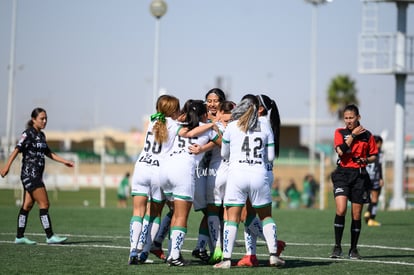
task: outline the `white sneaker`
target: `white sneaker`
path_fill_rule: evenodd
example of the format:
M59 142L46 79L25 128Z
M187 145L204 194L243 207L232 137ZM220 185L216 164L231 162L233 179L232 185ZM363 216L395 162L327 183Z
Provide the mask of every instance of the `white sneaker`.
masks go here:
M47 238L46 239L46 243L49 244L61 244L67 240L67 237L60 237L56 235L51 236L53 237Z
M20 244L35 245L36 243L36 242L29 239L25 237L19 238L16 237L15 240L15 244Z
M285 261L279 257L274 255L271 255L269 259L269 265L271 266L280 267L285 265Z
M228 269L231 267L231 260L224 260L214 265L213 268Z

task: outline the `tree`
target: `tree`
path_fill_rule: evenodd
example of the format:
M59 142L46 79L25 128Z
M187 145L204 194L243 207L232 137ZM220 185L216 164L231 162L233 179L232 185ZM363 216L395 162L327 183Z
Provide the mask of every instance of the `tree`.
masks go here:
M336 115L339 120L343 119L342 118L344 108L349 104L354 104L358 105L357 90L355 86L355 82L347 75L338 75L332 79L329 86L328 91L328 98L327 98L329 109L332 114Z

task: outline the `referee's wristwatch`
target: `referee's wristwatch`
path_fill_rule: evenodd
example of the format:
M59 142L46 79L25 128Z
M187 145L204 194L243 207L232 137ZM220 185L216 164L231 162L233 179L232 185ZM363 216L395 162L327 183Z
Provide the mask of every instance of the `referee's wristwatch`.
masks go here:
M356 135L352 133L351 136L354 140L355 139L357 135Z

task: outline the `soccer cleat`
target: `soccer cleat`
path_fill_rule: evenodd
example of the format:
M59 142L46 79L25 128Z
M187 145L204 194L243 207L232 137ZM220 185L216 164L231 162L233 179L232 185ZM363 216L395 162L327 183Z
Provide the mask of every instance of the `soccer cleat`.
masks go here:
M373 227L377 227L382 226L380 225L382 224L377 221L373 219L369 219L368 222L368 226Z
M67 237L60 237L56 235L51 236L53 237L47 238L46 239L47 244L61 244L67 240Z
M150 253L154 254L156 257L162 260L165 260L166 258L166 257L162 249L160 248L158 248L154 247L154 248L150 250Z
M167 260L168 265L171 266L180 266L178 267L189 265L190 262L185 260L184 259L181 254L180 254L179 258L175 259L170 258L172 259Z
M29 239L25 237L19 238L16 237L15 240L15 244L20 244L35 245L36 243L36 242Z
M231 266L231 260L229 259L225 259L218 263L213 266L213 268L222 269L229 269Z
M206 250L202 250L202 251L198 249L194 249L192 252L192 256L196 258L198 258L203 261L203 262L208 263L208 262L210 258Z
M250 267L255 267L259 266L259 263L257 258L256 255L245 255L237 262L237 266Z
M367 224L369 220L371 215L370 216L370 211L369 213L368 211L364 213L364 219Z
M139 262L141 263L145 263L147 260L149 255L148 252L141 252L140 254L139 252L139 256L138 259L139 257Z
M128 263L130 265L138 265L139 261L138 257L138 253L137 249L132 249L134 250L131 250Z
M272 266L277 267L281 267L285 265L285 261L279 257L275 255L271 254L269 260L269 265Z
M342 255L342 250L341 246L337 245L335 245L332 252L330 256L330 258L341 258L343 254Z
M217 247L216 247L213 254L211 255L209 260L208 263L209 264L213 265L214 264L221 262L223 258L223 254L221 248Z
M280 256L281 254L284 250L286 246L286 243L284 241L278 240L277 243L277 251L276 256Z
M358 250L356 248L352 248L349 250L349 254L348 252L349 259L361 259L361 255L360 257Z

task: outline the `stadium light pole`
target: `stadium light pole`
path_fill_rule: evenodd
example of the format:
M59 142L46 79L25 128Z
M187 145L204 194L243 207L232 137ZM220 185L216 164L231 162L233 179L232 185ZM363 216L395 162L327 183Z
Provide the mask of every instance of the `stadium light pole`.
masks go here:
M13 108L14 87L15 69L15 52L16 30L16 24L17 4L17 0L13 0L12 9L11 35L10 50L9 72L8 87L7 111L6 124L6 142L4 152L7 158L11 151L10 149L12 143L11 138L12 134Z
M309 169L312 174L316 173L315 172L315 168L316 136L316 121L317 99L317 9L319 5L327 3L333 0L304 0L312 5L312 13L311 36L311 64L310 75L311 79L310 84L310 111L309 124L310 128L309 143Z
M158 97L159 87L159 41L160 25L160 21L161 17L165 15L167 11L167 3L162 0L153 0L150 5L150 9L151 13L156 19L155 34L154 53L153 76L153 107L156 107L156 102Z

